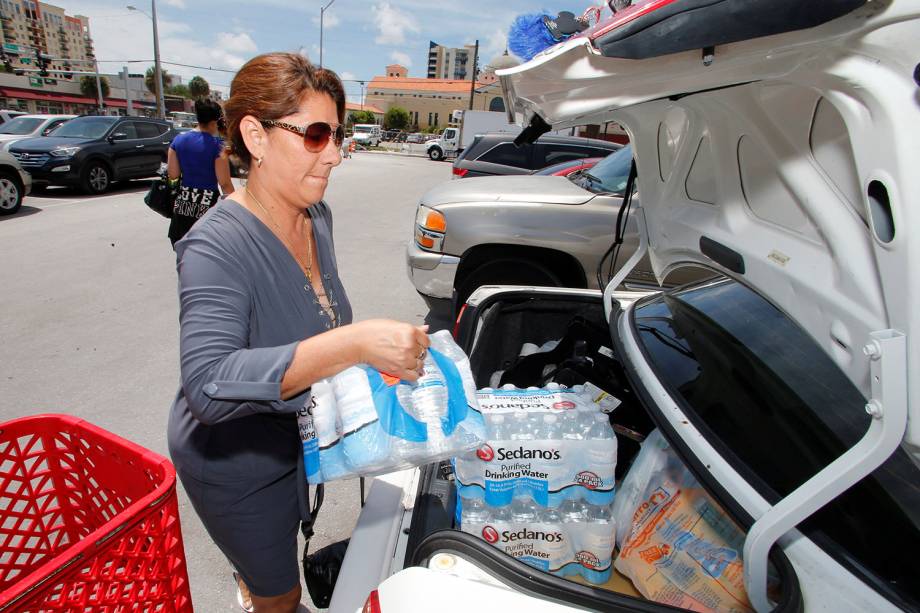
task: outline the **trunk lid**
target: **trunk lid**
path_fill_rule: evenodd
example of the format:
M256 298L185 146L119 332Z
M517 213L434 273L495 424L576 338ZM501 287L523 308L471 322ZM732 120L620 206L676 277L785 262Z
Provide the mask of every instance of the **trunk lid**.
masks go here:
M421 200L422 205L437 208L437 205L472 202L521 202L541 204L556 204L573 205L584 204L593 198L594 194L579 187L564 177L523 175L512 176L476 177L443 183L426 193Z

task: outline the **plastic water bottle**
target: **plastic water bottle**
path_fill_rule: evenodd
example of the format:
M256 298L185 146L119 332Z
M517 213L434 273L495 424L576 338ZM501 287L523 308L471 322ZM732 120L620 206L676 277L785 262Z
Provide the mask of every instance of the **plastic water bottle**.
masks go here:
M562 517L562 521L565 523L582 523L586 521L584 506L579 500L570 499L565 501L559 506L559 511Z
M587 504L585 514L586 520L590 523L601 524L608 524L613 522L611 507L607 505L599 505Z
M465 531L469 532L473 534L478 534L481 527L489 521L490 512L483 500L475 498L463 498L461 502L461 528Z
M557 524L562 523L562 516L558 509L551 507L546 507L541 510L538 518L540 522L550 524Z
M510 433L510 439L515 440L533 440L534 436L532 427L530 423L529 415L524 411L519 411L514 414L514 424Z
M431 335L430 334L431 348L436 350L453 362L460 374L468 406L477 407L478 403L476 399L476 385L472 373L469 358L454 340L448 330L442 330Z
M419 378L412 392L412 400L417 416L426 424L427 434L427 447L431 453L442 453L447 447L441 422L441 418L446 414L448 406L448 394L444 377L434 360L429 353L426 357L424 363L424 375Z
M603 413L596 413L593 417L593 423L587 432L585 438L594 441L611 441L606 445L592 445L591 450L588 455L592 462L604 464L616 462L617 443L615 434L609 421L608 415Z
M542 416L542 422L537 430L536 437L539 440L557 440L561 438L561 433L558 423L558 419L556 415L551 413L547 413Z
M563 423L561 428L562 438L569 440L581 440L584 438L583 431L579 422L578 416L576 411L567 411L563 419Z
M494 414L489 416L489 431L488 429L489 440L496 441L508 440L510 437L508 427L505 420L505 416L501 414Z
M314 426L318 442L320 466L324 480L338 479L348 473L343 452L343 446L341 440L342 424L339 418L338 409L331 380L325 379L312 384L312 409Z
M512 521L512 515L511 504L501 506L489 507L489 509L492 521L496 523L508 523Z
M380 426L378 416L366 372L360 367L350 367L332 378L332 385L344 433L349 433L342 440L346 463L349 469L354 472L371 470L389 457L389 438Z
M584 434L585 438L590 438L589 434L590 428L594 425L596 412L587 410L580 410L578 413L579 426Z
M538 507L531 498L515 498L510 505L511 517L512 521L519 524L530 524L536 522Z

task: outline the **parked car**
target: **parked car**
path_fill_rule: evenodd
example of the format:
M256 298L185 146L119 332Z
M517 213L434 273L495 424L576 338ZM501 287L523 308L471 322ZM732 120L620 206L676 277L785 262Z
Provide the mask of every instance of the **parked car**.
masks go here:
M76 115L68 115L33 114L35 115L20 115L0 125L0 145L7 150L14 143L22 139L49 135L58 127Z
M546 167L532 172L533 175L550 176L568 176L576 172L590 169L599 161L605 158L582 158L568 161Z
M18 116L26 114L26 113L22 111L10 110L5 110L0 110L0 125Z
M7 151L0 150L0 216L11 215L17 212L21 207L24 197L31 192L32 180L31 176L23 170L18 161Z
M412 144L420 144L426 142L431 136L427 134L417 133L411 133L407 135L406 142Z
M609 257L599 275L598 268L610 247L632 162L632 148L627 146L611 154L588 172L574 173L566 177L532 175L481 177L468 180L447 182L428 191L419 202L412 239L407 246L408 274L416 289L428 305L432 323L453 322L459 309L476 289L483 285L533 285L600 289L609 275ZM646 260L633 270L626 281L629 286L658 287L650 263ZM625 263L638 244L635 226L630 224L617 265ZM669 283L685 283L697 277L679 271Z
M154 176L167 159L168 147L176 133L169 122L145 118L86 115L74 118L58 128L52 136L22 140L10 147L10 152L31 175L34 183L42 185L63 185L80 187L85 193L96 194L105 192L112 182Z
M911 235L920 225L914 194L920 193L920 112L915 51L920 31L920 6L911 1L819 3L800 13L798 0L746 3L642 3L520 66L499 72L510 107L536 129L616 120L630 134L638 170L638 201L631 216L658 278L679 267L700 266L721 276L713 281L644 296L626 292L524 287L482 287L469 298L455 332L481 388L495 372L517 363L519 347L561 338L577 315L585 322L580 364L601 388L624 401L609 416L618 434L617 474L629 474L640 442L655 428L714 505L706 523L735 524L742 534L730 551L746 598L733 611L915 611L920 609L920 450L919 324L920 258ZM414 613L438 607L446 611L674 611L636 590L642 581L589 586L533 568L484 540L457 530L451 466L447 461L375 478L350 541L329 610ZM685 581L722 555L664 519L654 530L632 532L638 520L671 493L659 489L620 527L664 599L696 611L716 593L696 590ZM645 549L652 531L676 546ZM543 384L524 374L511 382L520 387Z
M524 175L551 165L575 159L594 157L605 157L614 151L621 149L622 145L602 140L571 136L543 135L533 144L528 144L518 147L514 142L516 134L504 132L477 135L470 146L465 149L454 162L452 172L453 178L468 178L495 175Z

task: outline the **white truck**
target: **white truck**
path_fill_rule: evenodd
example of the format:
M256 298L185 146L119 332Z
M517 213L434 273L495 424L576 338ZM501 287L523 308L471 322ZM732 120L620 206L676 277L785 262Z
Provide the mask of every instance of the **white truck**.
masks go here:
M513 123L509 123L507 114L502 112L462 110L452 112L452 125L444 130L440 138L426 141L426 151L431 160L438 161L448 158L458 156L473 140L475 135L490 132L505 132L518 133L523 128Z
M379 146L382 139L382 131L380 126L375 124L355 124L353 130L353 138L355 143L364 147Z

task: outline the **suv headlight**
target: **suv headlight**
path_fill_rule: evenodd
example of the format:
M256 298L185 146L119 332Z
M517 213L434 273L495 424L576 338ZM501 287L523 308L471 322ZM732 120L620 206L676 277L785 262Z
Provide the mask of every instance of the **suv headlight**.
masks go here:
M419 205L416 219L415 236L415 241L420 248L430 251L441 252L446 232L446 218L441 212L425 206Z
M78 146L73 146L69 147L62 147L54 149L49 153L53 156L58 157L70 157L76 154L81 148Z

